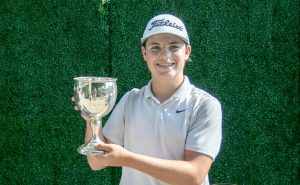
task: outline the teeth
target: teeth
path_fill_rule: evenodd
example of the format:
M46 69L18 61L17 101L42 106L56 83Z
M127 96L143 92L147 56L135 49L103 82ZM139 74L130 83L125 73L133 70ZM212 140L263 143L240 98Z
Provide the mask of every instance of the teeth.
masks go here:
M158 64L159 66L166 67L172 66L174 64Z

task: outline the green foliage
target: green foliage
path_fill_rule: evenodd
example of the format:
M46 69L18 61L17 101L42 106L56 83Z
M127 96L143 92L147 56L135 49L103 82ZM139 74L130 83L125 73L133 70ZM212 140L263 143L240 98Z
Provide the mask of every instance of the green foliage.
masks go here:
M182 18L185 22L190 35L192 47L192 63L187 64L185 71L195 85L206 90L220 99L224 111L223 133L224 137L220 154L213 164L210 174L211 182L232 182L242 185L254 184L267 185L296 185L300 183L299 174L299 96L299 7L296 1L232 1L222 0L212 1L130 0L90 1L76 0L70 1L48 0L42 1L24 0L18 1L13 0L4 2L0 9L0 49L0 74L0 121L1 127L0 184L92 184L117 185L120 177L120 168L108 168L102 171L94 172L90 170L84 157L76 153L76 148L83 142L84 132L84 122L73 108L74 104L70 101L73 91L73 77L84 75L109 76L118 78L118 94L119 98L127 91L135 87L142 87L149 81L150 75L140 52L140 40L145 26L150 18L160 13L172 13Z

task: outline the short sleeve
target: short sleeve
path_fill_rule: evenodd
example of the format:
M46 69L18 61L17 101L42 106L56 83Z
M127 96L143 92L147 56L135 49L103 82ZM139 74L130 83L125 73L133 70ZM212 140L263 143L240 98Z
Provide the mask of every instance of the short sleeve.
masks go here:
M221 106L218 100L212 97L204 99L203 101L197 109L190 125L187 137L185 149L205 154L209 156L214 160L218 153L220 148L222 137L222 113Z
M126 101L128 94L128 93L123 96L113 110L111 114L103 128L103 133L104 137L108 139L114 143L120 145L124 145L124 135L125 123L124 118Z

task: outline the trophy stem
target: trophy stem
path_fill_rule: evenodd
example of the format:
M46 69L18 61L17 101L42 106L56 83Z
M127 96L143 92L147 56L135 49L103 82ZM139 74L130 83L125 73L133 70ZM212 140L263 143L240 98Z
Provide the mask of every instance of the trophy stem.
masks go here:
M99 131L101 126L102 128L102 118L100 117L98 117L93 119L92 120L90 124L92 131L92 136L91 140L87 143L80 146L77 150L80 154L87 155L100 155L104 154L104 151L98 150L93 146L96 144L104 143L100 140L99 135Z
M102 142L99 137L99 130L101 126L102 128L102 121L101 117L97 117L97 118L92 120L91 125L92 133L92 137L90 141L89 142L94 144L98 144L102 143Z

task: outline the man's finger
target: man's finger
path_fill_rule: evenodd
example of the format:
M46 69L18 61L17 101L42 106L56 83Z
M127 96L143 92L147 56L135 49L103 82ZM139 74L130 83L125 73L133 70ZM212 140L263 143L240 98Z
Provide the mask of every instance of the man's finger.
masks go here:
M108 152L110 152L112 150L110 145L109 144L101 143L99 144L95 144L94 147L98 150L102 150Z

